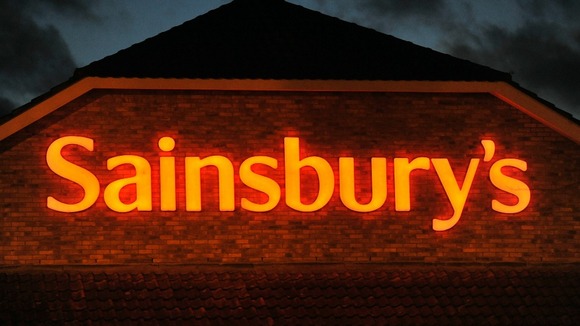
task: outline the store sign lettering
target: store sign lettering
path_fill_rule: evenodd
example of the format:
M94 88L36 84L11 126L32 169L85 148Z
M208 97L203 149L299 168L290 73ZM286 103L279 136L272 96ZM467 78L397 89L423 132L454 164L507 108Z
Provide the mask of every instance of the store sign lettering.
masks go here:
M284 168L285 202L288 207L300 212L313 212L324 208L329 202L335 191L335 172L327 160L318 156L300 157L300 138L287 136L284 140ZM458 182L447 158L418 157L411 160L407 158L393 158L395 211L410 211L410 182L413 171L434 169L453 209L453 216L433 219L433 230L444 231L453 227L460 219L480 162L479 158L470 159L462 184ZM79 146L88 151L94 151L94 139L77 136L67 136L55 140L47 149L46 160L51 171L61 177L81 186L84 191L83 199L75 203L65 203L52 196L47 197L47 207L58 212L78 212L88 209L96 203L101 191L100 182L96 175L84 167L74 164L63 157L62 151L65 146ZM141 156L133 155L121 155L109 158L106 163L109 171L126 164L132 165L135 171L134 176L113 181L106 186L103 193L104 202L111 210L122 213L132 211L153 211L151 163ZM201 175L203 168L211 166L217 168L219 175L219 211L231 211L235 210L234 177L234 167L231 161L224 156L214 155L206 157L185 157L185 207L187 211L196 212L202 210L201 190ZM339 157L338 164L339 197L343 205L354 212L370 212L378 210L385 204L387 197L387 159L382 157L371 157L371 185L372 193L370 201L363 203L356 200L354 157ZM269 199L263 203L257 203L247 198L240 198L240 208L254 212L266 212L275 208L281 200L281 186L276 180L254 172L251 166L262 165L278 170L278 160L268 156L252 156L243 161L238 169L239 178L245 186L265 194ZM507 204L495 199L491 203L491 209L503 213L517 213L525 209L530 201L530 189L526 183L502 172L503 167L527 171L527 162L514 158L504 158L493 162L489 172L489 179L496 188L517 197L517 204ZM164 211L176 211L176 180L175 157L162 155L159 159L160 185L159 210ZM301 172L302 168L310 168L317 173L319 187L315 200L309 203L304 203L301 196ZM135 200L129 204L120 199L120 191L129 184L135 187ZM485 148L484 162L491 161L495 153L495 143L491 140L482 140L481 144ZM175 141L170 137L162 137L158 144L160 151L168 153L174 149Z

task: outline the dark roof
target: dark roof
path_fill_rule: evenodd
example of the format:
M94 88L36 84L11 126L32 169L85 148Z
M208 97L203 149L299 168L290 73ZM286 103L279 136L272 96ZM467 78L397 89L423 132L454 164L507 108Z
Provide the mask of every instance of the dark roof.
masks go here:
M493 69L431 50L397 38L332 17L280 0L236 0L230 3L119 52L77 70L75 74L76 79L87 76L100 77L256 79L418 80L427 81L511 81L511 75Z
M379 266L350 270L339 265L323 271L312 271L303 267L298 270L213 267L216 270L182 269L171 271L88 271L0 272L0 321L2 325L19 324L61 324L66 323L89 324L93 322L133 324L236 324L265 325L273 323L299 325L330 324L366 325L379 324L430 325L509 325L580 325L580 269L576 267L448 267L392 267Z
M224 79L282 79L420 81L474 81L507 82L576 124L580 121L512 81L510 74L445 54L351 23L280 0L236 0L162 33L76 70L70 79L1 118L0 123L4 123L85 77Z

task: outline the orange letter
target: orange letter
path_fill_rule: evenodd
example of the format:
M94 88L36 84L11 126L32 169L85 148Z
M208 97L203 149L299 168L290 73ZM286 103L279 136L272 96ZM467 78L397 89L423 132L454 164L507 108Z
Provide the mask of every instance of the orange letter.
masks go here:
M75 204L69 204L63 203L51 196L47 197L47 207L56 211L65 212L78 212L87 209L95 203L99 195L100 190L99 181L96 176L87 170L64 159L61 154L62 149L68 145L79 145L90 151L93 151L93 140L89 138L74 136L67 136L56 140L48 147L46 155L46 160L49 167L54 173L79 185L83 188L85 194L83 199L79 202Z
M175 211L176 209L175 168L175 157L160 157L160 191L161 211ZM175 142L173 138L169 137L162 137L158 143L160 149L165 152L169 152L173 150L175 146Z
M350 157L339 157L340 195L341 200L346 207L354 211L361 212L370 212L378 209L385 203L387 196L387 174L386 169L387 167L386 158L372 158L371 163L372 169L371 173L372 187L372 194L370 202L366 204L361 204L356 200L355 193L354 168L354 158Z
M272 210L279 202L281 194L280 187L278 183L270 178L257 174L251 170L251 166L255 164L263 164L275 169L277 168L278 162L274 158L266 156L255 156L247 159L240 165L239 172L240 178L243 183L251 188L265 193L270 198L265 204L256 204L245 198L241 198L241 207L247 210L255 212L264 212Z
M123 164L131 164L135 169L135 176L121 179L112 182L105 188L104 195L104 200L108 207L117 212L128 212L134 209L141 211L152 211L151 180L151 168L149 162L142 157L133 155L123 155L110 158L107 161L107 167L110 171ZM122 202L119 195L122 188L130 184L136 184L136 198L134 202L129 204Z
M234 170L231 161L225 157L221 156L210 156L201 160L199 157L185 157L186 171L186 207L187 211L201 211L201 168L212 165L218 169L219 187L219 203L220 211L234 211L235 207L234 190Z
M299 152L299 138L291 137L285 137L284 141L285 145L285 175L286 197L286 202L288 206L298 211L307 212L312 212L322 208L328 203L331 198L334 191L334 176L332 168L326 160L320 157L314 156L307 157L301 160ZM311 166L317 172L319 184L319 190L316 200L312 203L307 205L302 203L300 190L301 184L301 167Z
M426 157L418 157L409 162L407 158L394 158L394 173L395 195L395 207L396 211L410 211L410 173L414 170L418 169L429 170L430 166L429 159Z
M446 220L436 219L433 220L433 229L436 231L444 231L450 229L459 221L473 181L479 163L479 159L471 159L466 175L463 182L462 188L460 188L448 161L447 159L432 159L432 162L452 206L454 210L454 214L451 218Z
M514 167L522 171L527 171L527 163L524 161L516 159L502 159L493 164L490 170L490 179L493 185L499 189L515 195L518 199L518 204L511 206L503 204L496 200L492 200L492 209L498 212L505 213L518 213L525 209L529 204L531 195L529 187L521 181L507 176L502 173L501 170L504 166Z

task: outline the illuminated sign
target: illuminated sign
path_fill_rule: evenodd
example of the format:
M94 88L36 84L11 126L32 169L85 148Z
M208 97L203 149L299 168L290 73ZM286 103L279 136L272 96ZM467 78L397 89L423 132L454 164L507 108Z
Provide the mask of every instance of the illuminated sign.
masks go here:
M286 206L300 212L312 212L324 208L329 202L335 191L335 172L327 160L318 156L300 157L300 139L295 137L285 137L284 142L284 189ZM460 219L480 162L478 158L471 158L461 186L455 176L447 158L416 157L410 161L406 158L393 158L395 211L411 211L410 186L411 175L414 170L429 170L433 167L453 209L453 216L445 219L433 218L433 230L444 231L454 227ZM52 196L47 197L47 207L58 212L78 212L88 209L96 203L101 191L100 181L94 173L64 158L62 154L64 146L77 146L89 151L94 151L94 139L74 135L56 139L47 149L46 160L51 171L61 177L79 185L85 191L82 199L75 203L65 203ZM122 213L132 211L153 211L151 163L143 157L135 155L121 155L108 158L106 164L108 171L123 165L131 165L135 172L133 176L116 180L106 186L103 193L104 202L111 210ZM219 181L219 211L235 211L235 173L233 163L225 156L214 155L206 157L185 157L185 209L194 212L202 210L201 170L209 166L217 168ZM354 157L339 157L338 162L339 197L344 206L355 212L370 212L378 210L385 204L387 197L387 159L383 157L371 157L371 200L362 204L356 199ZM281 200L281 186L276 180L253 171L252 167L261 165L278 170L278 160L268 156L253 156L244 160L238 168L239 178L244 185L266 195L268 199L263 203L257 203L248 198L240 198L240 205L242 209L254 212L266 212L275 208ZM517 204L509 204L493 199L491 205L492 210L503 213L516 213L525 209L530 201L530 189L526 183L503 173L503 167L527 171L526 161L506 157L493 163L489 172L490 181L496 188L517 197ZM159 210L164 211L176 211L176 165L174 156L160 156L159 161L159 181L160 189ZM318 179L318 188L314 201L304 204L301 194L301 172L305 167L315 171ZM495 154L495 143L491 140L481 140L485 152L483 160L489 163ZM158 143L159 150L168 154L175 148L175 139L163 136ZM129 203L122 201L120 194L122 189L131 185L135 190L135 200Z

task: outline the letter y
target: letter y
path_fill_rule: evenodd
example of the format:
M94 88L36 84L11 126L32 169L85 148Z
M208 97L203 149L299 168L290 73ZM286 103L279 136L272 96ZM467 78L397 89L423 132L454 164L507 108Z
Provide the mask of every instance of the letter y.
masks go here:
M450 202L454 210L453 216L449 219L444 220L440 219L433 219L433 229L436 231L444 231L452 228L460 219L466 201L480 160L478 159L471 159L468 169L461 188L460 187L450 166L448 159L432 159L433 164Z

